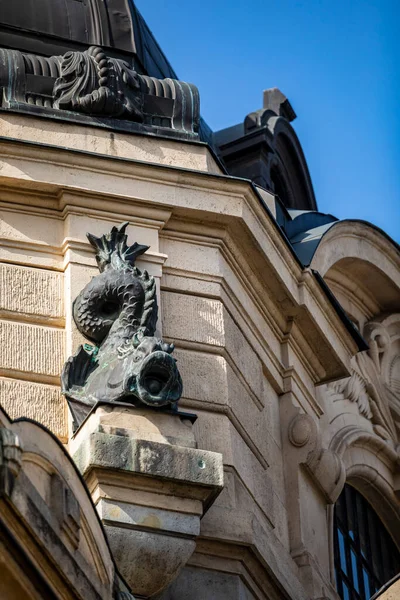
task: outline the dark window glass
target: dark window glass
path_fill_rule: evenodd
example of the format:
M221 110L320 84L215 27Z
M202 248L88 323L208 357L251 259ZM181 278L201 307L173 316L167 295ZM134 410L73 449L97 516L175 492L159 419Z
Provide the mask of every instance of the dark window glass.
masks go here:
M372 508L362 495L349 485L346 485L335 506L334 521L334 555L336 586L342 600L368 600L375 592L400 571L400 553L389 534Z

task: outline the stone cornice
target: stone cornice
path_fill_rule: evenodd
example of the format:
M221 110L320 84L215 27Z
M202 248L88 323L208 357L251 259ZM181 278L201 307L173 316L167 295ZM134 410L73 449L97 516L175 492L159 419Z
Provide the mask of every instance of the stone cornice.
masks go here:
M355 344L311 275L305 276L282 232L249 182L210 173L203 173L83 152L40 146L40 153L36 144L19 143L3 139L0 145L0 155L3 160L3 180L10 202L10 190L18 188L19 203L23 202L24 189L32 191L29 206L23 204L26 212L48 207L50 199L55 214L54 200L58 201L58 209L65 216L66 212L84 208L87 214L106 217L112 212L114 218L120 218L120 214L152 220L156 228L167 222L172 210L174 214L174 230L179 221L181 233L191 236L195 227L199 230L199 223L211 225L216 222L230 233L222 241L222 246L230 251L225 255L231 267L242 272L247 286L250 278L268 283L268 293L260 296L274 296L280 307L269 322L295 316L302 304L305 309L301 320L306 328L303 334L307 337L309 331L314 331L314 336L334 339L339 361L333 371L328 364L324 366L327 380L347 375L347 370L342 368L356 350ZM252 269L246 271L244 253L248 251L247 244L252 245ZM325 379L322 373L314 373L313 379L317 382ZM239 248L229 240L238 240L241 235ZM38 194L45 192L44 199ZM268 302L268 313L272 305Z

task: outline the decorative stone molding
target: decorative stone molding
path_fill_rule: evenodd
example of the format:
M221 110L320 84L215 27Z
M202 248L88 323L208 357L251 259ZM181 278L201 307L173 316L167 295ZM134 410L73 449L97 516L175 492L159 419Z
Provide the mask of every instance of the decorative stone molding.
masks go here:
M111 600L118 597L118 593L130 593L129 588L118 573L103 529L87 489L71 458L61 443L46 429L33 421L22 418L11 422L0 406L0 520L1 540L0 549L1 597L12 598L64 598L68 600L78 597L88 600ZM133 595L126 595L124 600L133 600Z
M303 464L313 478L316 483L328 502L333 504L341 492L345 479L344 467L338 455L330 450L322 448L320 436L317 425L312 417L308 415L299 413L291 419L288 429L288 437L291 445L302 450L299 454L298 458L299 464Z
M317 598L323 596L323 592L332 587L329 578L329 554L326 548L321 552L320 539L328 539L329 534L326 517L326 504L333 505L341 492L345 481L345 471L344 466L338 454L325 446L322 442L320 430L322 417L316 418L301 411L295 404L294 395L289 392L280 397L280 407L283 460L290 553L299 569L300 578L310 597ZM313 484L315 491L311 490Z
M311 437L315 434L313 427L312 418L307 415L303 414L299 414L296 418L295 416L290 423L288 433L289 440L292 445L299 447L303 446L309 442Z
M143 112L140 105L140 98L139 94L140 86L137 73L129 69L128 64L122 61L109 58L100 47L90 47L86 52L69 52L63 56L60 65L60 76L55 82L53 90L54 108L61 110L70 110L79 112L124 118L139 122L143 122Z
M71 490L61 478L58 474L54 473L51 479L51 499L52 509L57 518L62 529L75 550L79 546L80 522L81 517L80 512L79 503Z
M56 117L118 128L118 120L128 121L135 125L131 130L190 138L197 138L200 118L198 90L194 85L168 78L162 80L138 74L126 61L109 57L101 47L92 46L83 52L71 51L62 56L44 57L7 49L0 49L0 86L3 90L2 108L32 113L43 116Z
M375 366L381 386L382 400L385 406L389 408L391 418L394 424L397 434L397 440L400 440L400 313L395 313L378 320L376 319L365 326L363 333L370 347L369 355Z
M397 544L400 544L400 512L399 507L400 491L400 456L398 452L388 441L367 430L359 424L347 424L336 431L330 441L329 446L332 451L339 456L346 468L346 481L349 482L361 492L375 509L382 520L390 530Z
M390 441L396 445L399 439L400 423L400 315L391 315L379 321L373 321L367 324L364 328L363 334L369 345L369 350L358 354L351 360L351 377L328 385L327 393L331 400L347 399L357 404L360 414L371 421L375 433L383 439Z
M120 571L136 596L152 598L173 581L195 550L195 541L200 531L200 519L223 488L223 474L222 455L197 449L192 429L193 414L160 412L147 407L136 408L121 404L115 405L108 404L97 406L72 439L70 450L87 483L106 531L114 557Z
M22 459L22 445L17 435L11 430L4 427L0 427L0 496L2 495L11 496L15 480L18 476L21 469Z

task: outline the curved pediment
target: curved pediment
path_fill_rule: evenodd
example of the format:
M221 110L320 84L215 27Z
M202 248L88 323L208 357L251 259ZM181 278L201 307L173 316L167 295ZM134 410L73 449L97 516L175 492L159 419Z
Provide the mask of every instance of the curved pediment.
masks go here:
M26 598L36 597L30 588L41 589L42 597L51 598L59 595L68 599L74 590L88 600L112 599L116 591L116 577L114 564L103 529L87 488L65 448L49 431L39 424L28 419L11 420L0 407L0 511L0 527L6 539L5 550L0 551L0 563L7 571L7 578L15 588L16 581L25 590Z

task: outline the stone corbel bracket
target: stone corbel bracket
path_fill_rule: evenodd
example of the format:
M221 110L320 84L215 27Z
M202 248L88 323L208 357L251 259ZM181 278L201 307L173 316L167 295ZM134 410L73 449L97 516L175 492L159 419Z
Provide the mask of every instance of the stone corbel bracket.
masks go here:
M317 425L312 417L306 414L301 414L298 408L298 414L291 419L288 429L288 439L293 449L288 450L298 465L302 465L310 475L328 503L334 504L339 496L345 481L345 468L339 456L330 450L322 447L321 440Z
M101 47L91 47L83 52L71 51L62 56L44 57L7 49L0 49L0 89L2 93L0 106L5 109L117 129L178 137L186 139L197 139L200 119L198 90L194 85L168 78L162 80L138 74L125 60L109 57Z
M128 405L99 403L71 440L70 450L78 467L85 479L108 537L111 549L120 571L136 596L142 598L153 598L175 579L194 551L200 530L200 519L223 489L223 471L222 454L197 449L192 429L193 414L161 412L150 408L134 408Z

